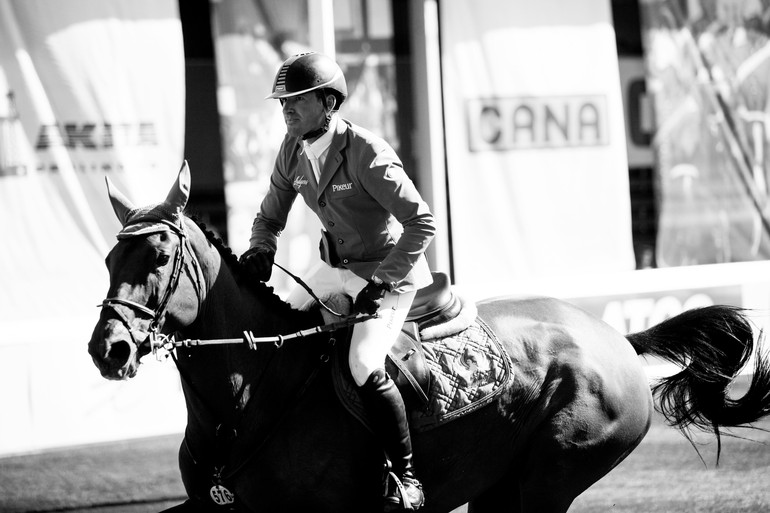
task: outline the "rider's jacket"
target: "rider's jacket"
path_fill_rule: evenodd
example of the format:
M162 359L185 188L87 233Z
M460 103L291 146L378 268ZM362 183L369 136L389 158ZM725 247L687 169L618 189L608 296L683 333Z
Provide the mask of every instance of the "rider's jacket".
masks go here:
M298 193L318 217L324 229L320 247L322 259L333 266L347 268L364 279L378 278L398 292L415 290L430 284L432 280L424 253L435 234L434 218L427 205L404 170L401 161L388 143L373 133L343 119L339 119L320 176L320 184L316 180L310 162L304 154L301 139L287 135L280 148L271 177L270 188L253 223L250 247L265 246L275 251L278 237L285 226L292 204Z

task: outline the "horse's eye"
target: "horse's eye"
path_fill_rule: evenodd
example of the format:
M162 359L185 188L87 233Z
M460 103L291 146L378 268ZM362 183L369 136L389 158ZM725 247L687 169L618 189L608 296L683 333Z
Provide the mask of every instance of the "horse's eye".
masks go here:
M170 259L169 255L165 254L160 254L157 259L157 262L158 266L164 266L168 263Z

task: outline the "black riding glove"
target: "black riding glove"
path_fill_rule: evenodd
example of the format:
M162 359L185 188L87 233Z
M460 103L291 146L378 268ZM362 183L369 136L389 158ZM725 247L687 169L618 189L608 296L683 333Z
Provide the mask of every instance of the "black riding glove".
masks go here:
M353 309L355 313L362 313L370 315L375 314L381 305L384 296L387 290L386 284L377 284L370 280L366 286L359 292L355 300Z
M272 272L272 267L274 262L275 252L265 247L252 247L245 252L240 258L240 262L246 269L248 273L260 281L265 282L269 280Z

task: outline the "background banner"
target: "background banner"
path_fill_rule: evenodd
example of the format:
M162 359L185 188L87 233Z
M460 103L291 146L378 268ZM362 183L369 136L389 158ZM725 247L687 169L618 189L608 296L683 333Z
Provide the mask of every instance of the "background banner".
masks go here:
M0 0L0 273L0 399L4 421L0 423L0 454L181 430L184 425L184 406L174 365L149 367L130 383L104 381L87 352L87 343L99 314L97 307L107 291L109 278L103 261L120 227L107 198L104 176L108 175L137 205L162 201L182 162L184 138L184 49L176 0Z
M661 200L656 262L660 266L670 266L762 260L770 257L770 225L768 221L768 92L770 85L770 30L766 3L753 0L643 0L641 6L649 91L653 97L657 129L653 144L657 158Z
M581 273L601 273L634 269L626 144L617 57L609 0L502 2L495 0L441 1L441 30L448 180L456 283L483 296L521 292L521 281Z

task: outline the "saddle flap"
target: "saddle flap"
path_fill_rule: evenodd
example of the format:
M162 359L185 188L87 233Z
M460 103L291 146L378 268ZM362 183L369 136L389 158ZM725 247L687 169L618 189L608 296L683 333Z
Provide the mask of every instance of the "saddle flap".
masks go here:
M391 376L400 390L404 391L413 391L422 407L428 403L428 395L431 383L431 374L425 360L425 355L419 337L419 330L416 322L406 322L396 342L391 348L386 361L386 370ZM395 368L389 368L391 363Z
M391 375L402 394L408 411L410 428L422 432L428 431L479 409L488 404L504 391L513 378L512 365L506 350L494 333L479 317L463 331L449 337L419 341L417 329L413 322L401 335L398 344L386 359L386 371ZM353 381L347 362L349 340L341 339L342 344L337 344L332 362L332 383L344 408L366 427L371 430L362 405L358 389ZM427 404L423 395L427 393Z
M419 333L417 325L413 321L405 324L396 342L386 358L385 363L385 368L402 394L408 408L412 410L416 409L421 411L425 409L429 402L428 395L431 385L431 373L425 358L424 351L419 342ZM337 345L332 360L332 380L337 394L345 408L366 427L372 430L361 405L359 391L355 385L347 363L347 357L352 329L348 331L342 339L342 343Z

